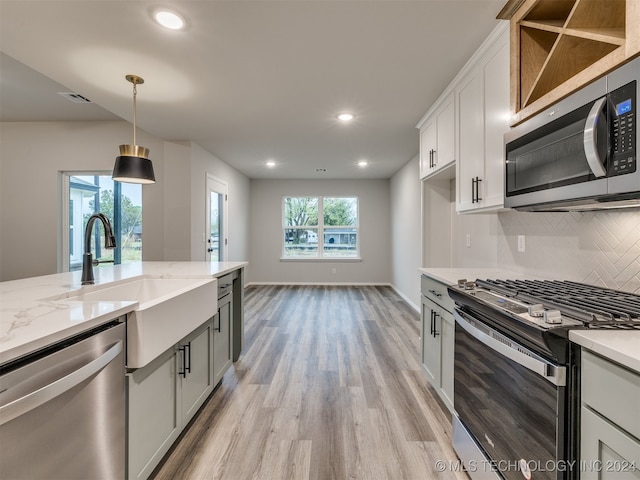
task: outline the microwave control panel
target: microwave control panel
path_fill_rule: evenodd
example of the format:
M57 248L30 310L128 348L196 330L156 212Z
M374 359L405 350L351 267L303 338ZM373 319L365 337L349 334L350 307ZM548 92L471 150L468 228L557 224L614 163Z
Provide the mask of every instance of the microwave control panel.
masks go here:
M636 172L637 113L636 92L637 91L636 80L608 94L609 95L611 112L611 160L609 163L609 175L612 176Z

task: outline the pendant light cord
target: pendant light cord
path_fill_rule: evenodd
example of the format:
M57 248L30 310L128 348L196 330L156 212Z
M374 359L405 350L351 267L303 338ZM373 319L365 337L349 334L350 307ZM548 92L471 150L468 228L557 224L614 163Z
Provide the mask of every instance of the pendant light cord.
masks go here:
M137 145L136 138L136 103L137 89L137 85L134 81L133 86L133 145Z

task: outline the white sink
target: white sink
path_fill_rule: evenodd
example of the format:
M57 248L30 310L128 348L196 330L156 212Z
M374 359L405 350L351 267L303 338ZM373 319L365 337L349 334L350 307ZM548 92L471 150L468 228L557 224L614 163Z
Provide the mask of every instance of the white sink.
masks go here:
M127 368L139 368L145 365L179 341L211 317L217 312L217 280L212 278L203 279L139 277L131 280L83 288L60 297L66 301L138 301L138 307L127 316Z

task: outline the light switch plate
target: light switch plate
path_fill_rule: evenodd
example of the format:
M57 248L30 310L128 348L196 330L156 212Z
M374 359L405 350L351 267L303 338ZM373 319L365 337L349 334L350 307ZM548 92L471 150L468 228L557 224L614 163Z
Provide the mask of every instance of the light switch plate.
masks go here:
M526 247L525 242L525 235L518 235L518 248L517 246L518 252L525 252Z

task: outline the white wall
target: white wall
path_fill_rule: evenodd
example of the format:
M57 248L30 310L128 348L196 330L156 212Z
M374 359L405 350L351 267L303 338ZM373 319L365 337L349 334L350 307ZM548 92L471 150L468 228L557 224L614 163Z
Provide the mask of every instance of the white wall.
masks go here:
M191 150L189 144L177 142L165 142L164 146L165 154L165 173L166 183L164 191L164 239L163 260L172 261L189 261L191 257L191 218L188 213L191 207L191 189L190 158ZM143 207L144 218L147 219L147 214ZM143 240L145 247L147 239Z
M274 180L252 179L250 218L251 227L250 248L250 266L249 281L255 283L306 283L389 284L391 280L391 261L390 180ZM360 245L362 261L281 261L282 249L282 197L290 196L322 195L359 196L360 234ZM331 274L334 267L337 274Z
M62 122L0 123L0 280L5 281L20 278L56 273L58 269L59 235L59 226L61 222L61 192L60 171L104 170L111 171L116 157L119 153L118 146L130 140L132 126L126 121L108 122ZM139 142L150 149L150 157L153 161L157 184L143 186L143 201L144 209L143 236L145 240L143 255L144 260L159 260L163 258L164 228L163 221L164 195L163 142L138 130Z
M410 161L391 178L390 185L391 217L391 284L400 295L417 310L420 303L420 281L418 269L421 265L422 239L421 228L421 183L419 179L419 159L417 156Z

